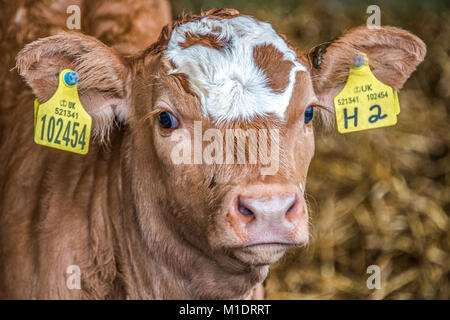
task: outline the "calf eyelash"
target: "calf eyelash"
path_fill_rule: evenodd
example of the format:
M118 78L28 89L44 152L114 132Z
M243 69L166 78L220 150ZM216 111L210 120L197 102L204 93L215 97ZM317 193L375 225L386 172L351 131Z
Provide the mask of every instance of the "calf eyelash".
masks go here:
M165 110L161 108L157 108L148 113L143 117L142 118L140 121L140 122L144 122L149 119L150 119L164 111L165 111Z

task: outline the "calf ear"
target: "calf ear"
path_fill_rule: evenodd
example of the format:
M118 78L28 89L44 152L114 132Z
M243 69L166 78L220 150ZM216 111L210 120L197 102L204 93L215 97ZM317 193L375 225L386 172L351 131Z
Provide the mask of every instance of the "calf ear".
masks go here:
M78 85L79 97L85 109L93 117L93 135L101 141L106 140L115 120L125 121L129 114L130 69L126 64L113 50L94 38L77 33L68 33L64 32L57 35L37 40L24 47L19 53L16 60L19 72L41 103L47 101L54 93L58 85L58 75L64 69L71 69L79 73L80 79Z
M334 97L342 90L348 78L349 68L353 65L352 61L360 50L368 56L370 68L375 76L382 82L392 87L396 90L400 89L419 63L423 60L426 52L426 47L422 40L408 32L394 27L383 27L377 28L357 27L346 32L339 38L331 43L321 57L310 56L316 63L312 68L311 72L314 89L320 103L333 113L323 113L326 124L334 123L334 117L327 117L326 114L334 114ZM317 64L321 59L321 64Z

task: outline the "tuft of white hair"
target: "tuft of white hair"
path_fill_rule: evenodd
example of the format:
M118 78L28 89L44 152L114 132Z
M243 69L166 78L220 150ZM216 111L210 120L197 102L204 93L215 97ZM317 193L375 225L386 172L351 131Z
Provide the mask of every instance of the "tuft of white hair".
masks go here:
M249 120L256 116L263 116L269 113L277 114L281 119L285 119L285 113L290 101L295 83L296 71L306 71L305 66L298 62L295 53L275 31L269 23L257 21L251 17L241 16L233 18L218 20L212 20L205 17L198 20L186 23L174 29L171 36L166 53L167 57L172 60L176 67L168 73L183 73L187 75L192 88L200 96L203 112L206 117L211 117L217 121L228 121L236 119ZM289 77L289 83L283 92L279 93L273 91L268 84L268 80L263 70L258 67L254 59L253 51L257 46L272 45L283 54L285 60L293 61L293 65ZM228 44L220 50L199 45L194 45L183 49L178 43L184 43L187 31L199 36L211 34Z

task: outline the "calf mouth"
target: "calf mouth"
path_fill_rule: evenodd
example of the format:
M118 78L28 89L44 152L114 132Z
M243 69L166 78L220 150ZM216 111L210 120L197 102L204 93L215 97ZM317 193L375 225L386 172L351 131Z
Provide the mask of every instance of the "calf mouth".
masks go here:
M235 248L232 251L233 257L246 264L254 266L264 266L272 264L282 258L287 249L295 245L294 243L280 242L254 242L256 243L251 243L243 247Z

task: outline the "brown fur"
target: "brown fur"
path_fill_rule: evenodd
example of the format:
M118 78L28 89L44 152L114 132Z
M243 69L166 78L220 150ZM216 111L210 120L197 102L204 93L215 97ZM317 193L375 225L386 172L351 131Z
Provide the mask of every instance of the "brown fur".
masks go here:
M200 16L187 17L164 28L157 42L141 53L125 59L115 51L91 37L74 33L63 33L31 43L17 56L18 70L32 90L26 88L16 75L3 73L6 85L1 98L8 103L1 105L0 201L0 298L166 299L177 298L262 298L261 284L267 275L269 264L257 261L269 261L266 250L260 249L248 260L237 259L233 254L242 249L245 239L237 236L227 217L229 203L253 184L286 186L301 182L305 184L308 167L314 152L313 123L303 125L303 112L310 103L316 103L341 84L343 67L333 65L333 61L348 61L353 53L345 48L357 37L368 53L373 63L378 64L377 75L383 80L384 76L398 84L403 83L425 54L421 41L404 31L392 28L382 28L378 34L361 27L348 33L327 51L322 71L299 72L286 119L282 121L273 116L258 118L253 121L216 124L202 116L199 98L190 93L182 75L166 75L171 63L163 55L173 27ZM170 131L159 126L155 115L166 108L180 119L180 127L192 131L194 120L203 120L204 128L215 127L224 130L230 127L253 128L278 128L280 132L280 170L274 176L260 176L260 165L173 165L169 155L174 143L170 138ZM94 118L94 126L100 135L109 130L109 148L104 148L101 139L93 140L88 155L81 156L36 145L32 142L33 130L32 102L35 94L44 101L56 87L56 74L68 66L80 73L80 93L82 101ZM69 265L81 266L82 290L69 290L66 286L66 270ZM267 57L262 57L267 75L275 81L286 77L274 73L274 65L279 65L279 56L272 50L266 50ZM205 14L214 19L229 18L240 14L234 10L220 9ZM378 60L386 49L385 43L392 45L395 58L403 57L407 60ZM24 30L12 43L12 51L35 38L30 39ZM46 30L34 31L44 33L59 28L50 25ZM391 40L399 37L405 40L397 44ZM299 53L302 63L306 62L306 55ZM11 64L11 52L5 58ZM9 11L12 20L16 11Z
M120 52L127 55L135 54L145 49L152 43L156 41L162 27L171 21L171 12L169 2L165 0L148 0L144 1L128 0L95 0L95 1L85 1L85 11L87 12L85 20L87 23L85 31Z
M211 48L218 50L222 49L226 46L226 42L217 38L216 36L212 34L198 35L194 34L191 32L187 32L185 35L185 41L179 43L180 46L185 49L191 46L195 45L199 45Z
M253 53L255 62L264 72L268 80L268 85L276 92L283 92L289 83L289 72L293 66L292 61L284 60L282 52L278 51L273 45L263 45L255 48ZM275 60L279 63L274 63Z

